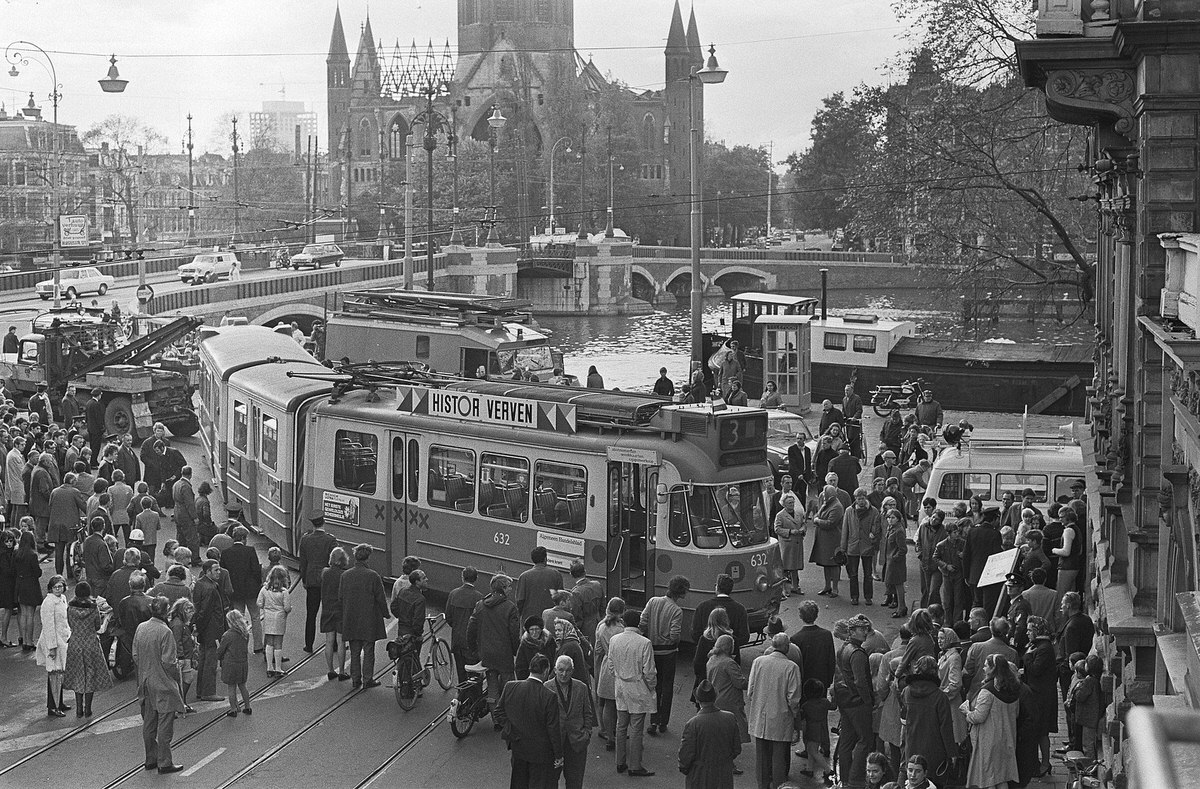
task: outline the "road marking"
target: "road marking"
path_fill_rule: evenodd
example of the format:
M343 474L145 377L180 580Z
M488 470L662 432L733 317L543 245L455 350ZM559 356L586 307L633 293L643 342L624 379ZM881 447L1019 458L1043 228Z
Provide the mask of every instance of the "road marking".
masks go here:
M220 756L227 748L221 747L211 753L207 756L197 762L191 767L183 772L181 777L189 777Z

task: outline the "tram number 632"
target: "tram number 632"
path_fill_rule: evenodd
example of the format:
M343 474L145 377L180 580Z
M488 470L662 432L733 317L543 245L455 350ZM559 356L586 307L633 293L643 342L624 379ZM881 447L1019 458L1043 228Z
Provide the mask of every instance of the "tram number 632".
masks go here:
M510 545L510 534L498 531L494 533L494 543L500 545Z
M765 553L759 553L753 554L750 558L750 567L766 567L768 563L768 554L764 552Z

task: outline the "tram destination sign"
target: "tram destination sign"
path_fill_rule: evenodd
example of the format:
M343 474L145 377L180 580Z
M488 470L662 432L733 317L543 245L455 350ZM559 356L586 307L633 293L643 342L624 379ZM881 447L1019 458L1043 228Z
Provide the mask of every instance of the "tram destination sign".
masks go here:
M576 405L520 399L476 393L401 385L398 389L398 411L478 423L568 433L576 433Z

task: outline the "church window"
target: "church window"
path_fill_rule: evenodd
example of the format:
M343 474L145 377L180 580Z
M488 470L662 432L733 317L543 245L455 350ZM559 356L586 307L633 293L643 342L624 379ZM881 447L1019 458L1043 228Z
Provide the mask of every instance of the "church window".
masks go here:
M463 104L463 106L467 106L467 107L471 106L471 97L469 96L464 96L462 100Z
M646 114L643 119L642 126L642 137L641 144L644 150L653 151L656 146L656 134L654 118L651 114Z
M663 129L663 144L668 146L671 145L671 132L672 126L669 116L664 120Z
M364 157L372 155L371 143L372 137L370 130L370 124L368 120L364 118L360 123L360 144L359 155Z
M538 106L544 106L545 101L545 97L543 93L538 93L537 100Z
M657 165L655 169L656 169L656 178L661 180L663 176L663 169L661 165Z

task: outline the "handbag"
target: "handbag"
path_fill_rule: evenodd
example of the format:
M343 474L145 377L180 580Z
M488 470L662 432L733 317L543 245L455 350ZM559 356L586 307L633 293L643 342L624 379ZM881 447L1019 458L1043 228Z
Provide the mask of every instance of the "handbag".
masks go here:
M845 551L839 547L833 554L832 559L835 564L840 566L846 564L847 559Z

